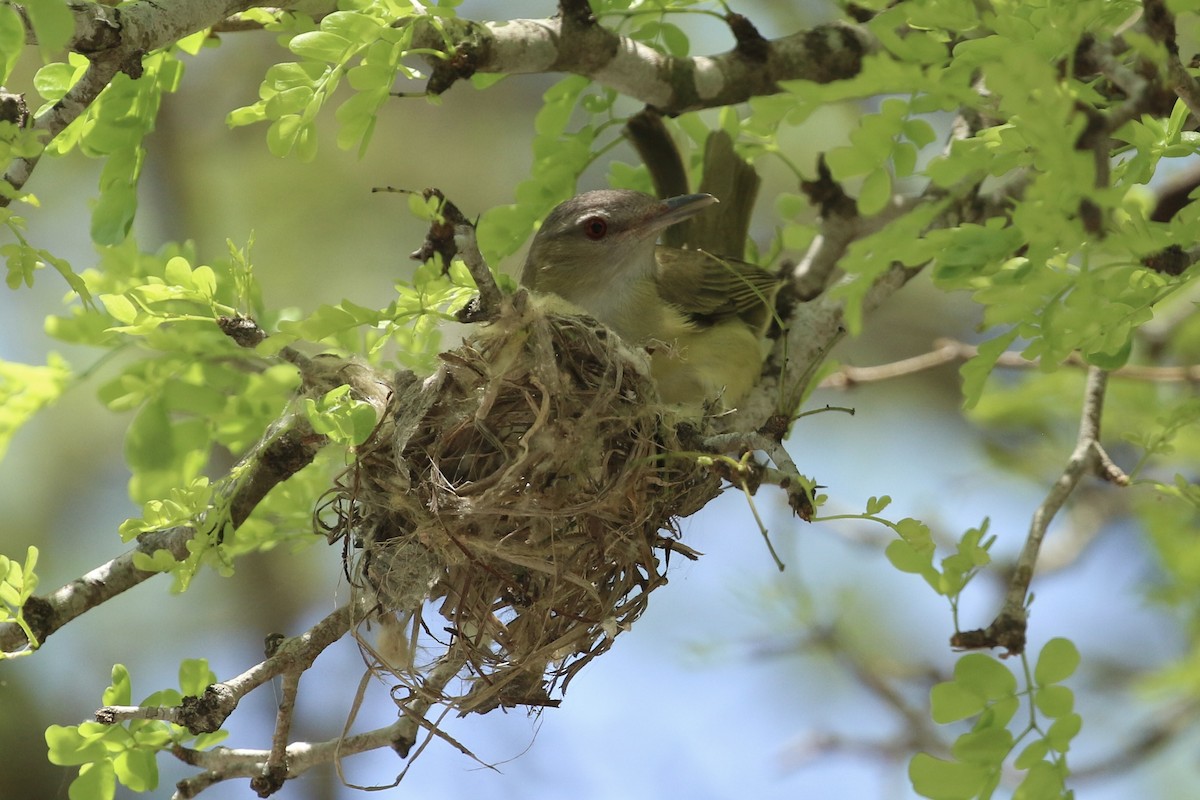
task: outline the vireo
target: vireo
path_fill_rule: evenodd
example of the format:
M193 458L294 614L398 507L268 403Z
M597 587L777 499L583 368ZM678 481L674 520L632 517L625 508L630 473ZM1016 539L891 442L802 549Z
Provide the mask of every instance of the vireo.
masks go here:
M647 347L651 354L651 370L664 402L696 409L715 399L726 408L733 408L758 380L763 358L761 339L770 318L779 279L753 264L698 251L656 245L660 232L718 202L711 194L690 194L663 200L630 189L585 192L557 206L546 218L531 245L520 282L531 290L556 294L612 329L626 342Z

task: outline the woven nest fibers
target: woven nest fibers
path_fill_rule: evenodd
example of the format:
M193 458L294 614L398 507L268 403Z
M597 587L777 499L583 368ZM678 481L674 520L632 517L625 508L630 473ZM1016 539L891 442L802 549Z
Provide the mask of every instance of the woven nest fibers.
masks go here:
M676 540L675 518L693 513L720 491L720 481L683 450L674 418L659 405L644 353L633 351L589 317L551 314L520 298L501 318L443 358L439 371L423 383L397 389L374 441L364 445L342 488L340 529L361 547L352 569L358 585L393 626L399 618L413 646L390 669L416 686L436 664L461 663L462 693L442 698L461 713L484 712L501 706L557 704L549 697L643 613L650 591L665 583L666 557L673 551L690 558L696 554ZM435 624L430 616L436 611L449 623Z

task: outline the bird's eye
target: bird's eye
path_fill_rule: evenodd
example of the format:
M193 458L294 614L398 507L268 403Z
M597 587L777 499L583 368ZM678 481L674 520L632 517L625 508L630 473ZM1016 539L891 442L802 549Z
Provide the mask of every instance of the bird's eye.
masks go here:
M599 216L592 216L585 219L582 224L583 230L588 239L597 240L601 239L607 234L608 226L607 220Z

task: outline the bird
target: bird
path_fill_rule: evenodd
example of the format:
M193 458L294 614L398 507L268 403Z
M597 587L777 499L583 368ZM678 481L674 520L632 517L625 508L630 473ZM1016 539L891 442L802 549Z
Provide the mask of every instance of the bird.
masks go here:
M763 362L762 338L771 319L780 279L755 264L702 251L657 245L660 232L703 211L719 200L711 194L689 194L663 199L634 190L606 189L584 192L558 205L548 214L531 243L520 282L535 293L555 295L612 329L625 343L644 347L650 352L650 369L664 403L694 412L712 407L734 409L758 380Z

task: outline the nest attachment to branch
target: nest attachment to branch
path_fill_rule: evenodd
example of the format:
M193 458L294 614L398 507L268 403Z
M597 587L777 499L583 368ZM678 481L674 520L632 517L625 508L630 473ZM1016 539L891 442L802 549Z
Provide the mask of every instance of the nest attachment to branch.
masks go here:
M693 559L696 554L675 539L675 519L697 511L721 490L719 479L684 451L673 416L658 404L644 353L631 350L593 319L545 311L522 293L509 302L498 320L442 358L441 369L427 380L396 388L386 419L340 484L338 531L358 548L351 572L366 608L392 625L404 622L405 655L392 650L385 665L415 690L431 667L457 660L463 664L461 693L439 698L463 714L516 705L546 706L586 662L610 648L614 637L644 613L650 591L665 583L666 556L674 552Z

